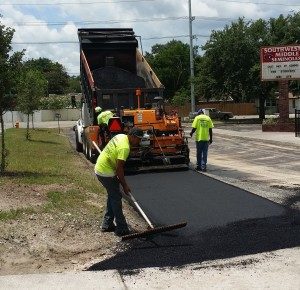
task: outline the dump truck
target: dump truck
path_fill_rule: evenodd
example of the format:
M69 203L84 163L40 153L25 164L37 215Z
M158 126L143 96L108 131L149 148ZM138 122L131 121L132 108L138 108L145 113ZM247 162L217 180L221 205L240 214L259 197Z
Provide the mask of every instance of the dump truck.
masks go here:
M96 162L99 148L102 149L113 136L120 133L127 133L133 125L139 127L144 131L144 136L139 147L132 148L126 163L126 169L141 170L154 168L187 168L189 164L189 153L188 142L181 125L181 120L176 112L165 113L163 96L164 87L138 48L138 41L132 28L90 28L77 29L80 47L80 70L82 93L81 123L82 127L77 129L74 125L74 132L81 135L76 138L77 143L80 139L83 144L76 144L76 148L81 149L88 160ZM99 106L104 110L109 110L114 113L114 117L110 118L107 126L103 129L97 123L97 115L94 109Z

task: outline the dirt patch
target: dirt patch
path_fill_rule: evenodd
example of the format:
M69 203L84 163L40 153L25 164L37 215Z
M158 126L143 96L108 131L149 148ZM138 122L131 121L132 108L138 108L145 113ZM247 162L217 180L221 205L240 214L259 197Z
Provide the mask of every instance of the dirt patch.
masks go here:
M5 184L1 185L0 194L1 195L0 210L5 211L14 209L32 207L41 205L47 202L47 192L53 191L65 192L73 187L69 186L56 184L46 185L31 185L17 184L9 182Z
M0 221L0 275L33 273L52 272L60 272L68 270L73 270L84 269L86 265L96 260L100 261L113 255L124 247L119 238L112 233L102 233L100 230L101 213L105 205L105 195L101 198L96 194L88 194L88 198L85 202L99 212L99 216L91 215L83 211L75 214L71 212L51 213L38 210L48 202L47 193L51 191L65 192L72 189L72 185L67 186L55 184L49 185L20 185L7 182L9 183L2 183L0 189L0 213L6 211L32 208L36 209L32 213L23 211L23 214L15 219L9 219ZM129 224L136 229L141 229L144 223L133 209L125 201L124 206L124 213Z

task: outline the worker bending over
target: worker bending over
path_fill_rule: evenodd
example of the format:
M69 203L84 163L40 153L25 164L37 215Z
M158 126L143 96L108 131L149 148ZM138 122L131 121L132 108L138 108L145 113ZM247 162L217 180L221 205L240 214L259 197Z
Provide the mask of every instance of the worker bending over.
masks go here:
M117 135L110 140L98 157L95 167L95 173L99 181L105 188L107 192L107 205L102 224L101 229L104 232L108 232L115 231L115 235L122 236L129 234L130 232L122 210L122 195L120 189L120 185L121 185L125 194L131 191L124 177L124 166L130 152L130 148L138 146L143 136L143 131L136 127L132 127L129 132L128 135L122 134Z

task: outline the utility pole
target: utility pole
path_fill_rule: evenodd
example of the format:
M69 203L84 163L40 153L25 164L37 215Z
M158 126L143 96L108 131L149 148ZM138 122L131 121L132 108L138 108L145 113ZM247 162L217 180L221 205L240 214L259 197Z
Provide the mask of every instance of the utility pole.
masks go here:
M191 112L195 112L195 104L194 87L194 64L193 45L193 40L192 25L192 21L196 18L192 17L191 0L188 0L189 4L189 28L190 46L190 68L191 86Z

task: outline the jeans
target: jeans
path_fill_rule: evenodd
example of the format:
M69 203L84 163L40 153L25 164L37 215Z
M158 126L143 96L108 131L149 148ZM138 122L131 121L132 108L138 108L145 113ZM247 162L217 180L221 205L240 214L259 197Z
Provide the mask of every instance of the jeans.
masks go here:
M206 168L208 152L209 141L196 141L197 157L197 167L202 169L205 168Z
M114 177L104 177L96 175L101 184L104 186L107 192L107 204L106 211L104 215L102 224L102 228L108 228L113 226L114 219L116 223L116 231L120 231L120 232L128 230L128 226L122 211L122 195L120 191L120 187L119 182L116 176Z

